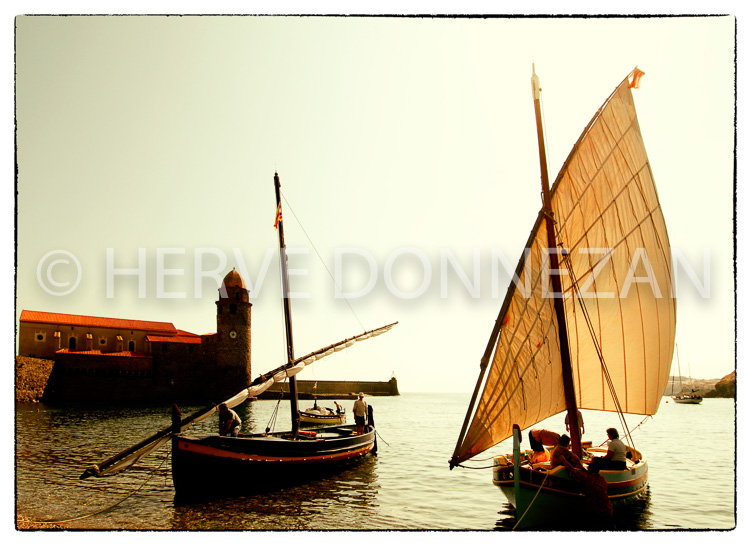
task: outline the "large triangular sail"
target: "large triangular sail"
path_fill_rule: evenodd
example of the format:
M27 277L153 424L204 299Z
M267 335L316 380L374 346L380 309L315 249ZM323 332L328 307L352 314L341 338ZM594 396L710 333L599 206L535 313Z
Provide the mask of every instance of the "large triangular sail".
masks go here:
M258 377L247 387L223 401L230 408L238 405L248 399L259 395L275 383L282 382L302 371L305 367L319 360L353 345L354 343L375 337L387 332L397 324L397 322L348 338L308 354L293 361L280 366ZM179 427L171 426L159 431L150 437L106 460L90 467L81 475L82 479L92 476L102 477L116 474L126 470L143 458L161 447L175 434L180 432L188 427L209 417L217 411L219 404L215 404L200 410L181 420Z
M623 413L655 414L668 380L675 333L676 311L672 288L672 263L667 231L636 115L631 88L626 77L588 124L552 186L552 203L562 270L568 270L561 277L576 400L579 408L609 411L618 411L611 387ZM478 387L484 385L472 402L451 463L458 464L510 437L515 423L523 429L564 410L560 351L550 278L549 257L546 226L539 214L506 296L484 358ZM593 336L585 318L585 310L593 329ZM608 367L603 368L600 353Z

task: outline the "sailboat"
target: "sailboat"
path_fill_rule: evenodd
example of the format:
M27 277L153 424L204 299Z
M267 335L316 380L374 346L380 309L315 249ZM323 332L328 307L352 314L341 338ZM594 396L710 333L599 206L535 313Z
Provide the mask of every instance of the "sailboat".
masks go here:
M356 425L342 425L320 428L313 431L300 429L300 412L298 406L296 375L308 365L356 343L386 333L398 323L393 323L346 339L298 358L294 353L289 295L289 284L283 226L279 175L275 173L274 179L277 207L275 227L278 231L282 279L287 362L255 379L250 385L223 400L183 418L177 406L173 405L171 426L102 462L86 469L79 478L110 476L126 470L145 456L171 441L172 476L177 498L203 497L234 492L246 494L310 480L377 451L376 435L372 407L368 406L368 422L363 433L357 434ZM266 431L261 433L222 436L215 434L191 434L184 432L190 425L212 416L223 402L229 409L258 395L275 383L288 381L292 430L281 432Z
M685 393L683 389L681 372L680 371L680 365L678 353L678 348L676 343L676 358L678 367L679 387L679 393L672 396L673 402L681 404L691 404L695 405L701 403L703 399L701 395L693 388L693 382L691 385L689 393ZM690 370L689 372L689 380L690 378Z
M307 426L331 425L344 423L346 420L346 411L336 402L337 408L332 408L318 405L317 399L314 399L314 406L303 411L300 411L300 417L301 425Z
M493 457L493 480L516 511L516 528L582 524L581 518L586 512L583 491L563 465L552 469L549 462L530 464L521 448L521 431L565 410L570 423L571 449L585 465L607 450L600 448L583 449L577 410L584 409L618 413L628 452L627 470L601 470L608 484L608 495L615 510L647 493L648 484L647 458L635 445L622 414L655 415L668 380L675 336L676 302L671 291L672 265L668 235L636 116L632 88L637 88L644 73L636 68L620 83L589 122L567 158L553 186L549 188L541 108L540 83L533 66L532 86L539 147L543 204L517 266L480 363L480 373L449 466L457 467L512 436L514 454Z

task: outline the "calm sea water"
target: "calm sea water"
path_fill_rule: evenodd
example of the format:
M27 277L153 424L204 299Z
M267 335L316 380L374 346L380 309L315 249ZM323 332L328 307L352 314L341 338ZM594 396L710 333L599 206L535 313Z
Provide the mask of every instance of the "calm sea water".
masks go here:
M35 404L16 405L16 512L37 521L53 521L72 529L193 530L505 530L515 521L503 494L491 483L491 470L447 469L466 410L469 394L405 394L398 397L375 397L366 399L374 407L379 439L378 454L332 478L262 496L216 500L205 504L176 505L170 476L169 444L130 471L110 478L79 480L82 471L170 424L168 407L112 408L61 408ZM735 527L735 408L733 399L707 399L700 406L678 405L664 397L659 413L643 422L632 434L637 447L647 454L650 467L649 495L618 521L619 530L731 529ZM259 431L267 426L275 406L275 401L247 402L238 407L245 433ZM605 428L619 426L615 415L583 411L587 438L596 445L605 440ZM275 430L289 429L288 403L282 402ZM545 427L564 433L563 414L544 421ZM512 451L509 440L481 455L480 459ZM217 420L210 418L190 430L215 432ZM711 461L713 474L704 476L698 471ZM630 429L645 418L626 416ZM490 459L467 464L490 466ZM345 401L350 414L352 401ZM184 414L196 408L182 408Z

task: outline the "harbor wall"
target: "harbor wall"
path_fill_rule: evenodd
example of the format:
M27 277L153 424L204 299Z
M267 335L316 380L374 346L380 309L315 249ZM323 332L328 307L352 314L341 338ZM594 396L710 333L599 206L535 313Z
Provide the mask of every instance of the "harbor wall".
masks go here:
M105 357L111 365L104 367L101 363L103 358L88 358L81 354L83 358L71 359L62 358L57 361L18 356L16 360L16 402L44 401L50 403L197 403L204 404L216 402L218 398L207 398L203 390L187 388L190 384L208 386L208 379L176 375L186 385L177 385L171 380L165 380L165 371L159 369L147 355L137 359L131 358ZM312 381L298 380L299 399L354 399L360 391L367 396L399 396L396 378L384 382L362 381ZM281 389L283 398L288 398L288 383L274 385L258 398L279 399ZM216 391L216 385L212 385L210 390ZM175 396L178 391L182 396ZM171 389L163 386L171 385ZM221 394L229 395L226 391Z
M384 382L368 381L325 381L297 380L298 398L303 400L316 398L321 399L355 399L360 392L368 396L399 396L397 380L393 377L388 381ZM289 394L289 383L277 383L259 396L260 399L277 399L282 392L282 398L287 399Z

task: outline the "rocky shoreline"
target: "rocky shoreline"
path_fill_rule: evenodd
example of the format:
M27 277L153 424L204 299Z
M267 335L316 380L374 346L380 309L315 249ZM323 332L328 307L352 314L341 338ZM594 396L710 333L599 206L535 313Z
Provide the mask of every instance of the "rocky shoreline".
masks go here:
M16 356L16 368L15 372L16 382L15 386L16 390L16 402L38 402L42 397L54 364L54 360L47 360L20 356Z

